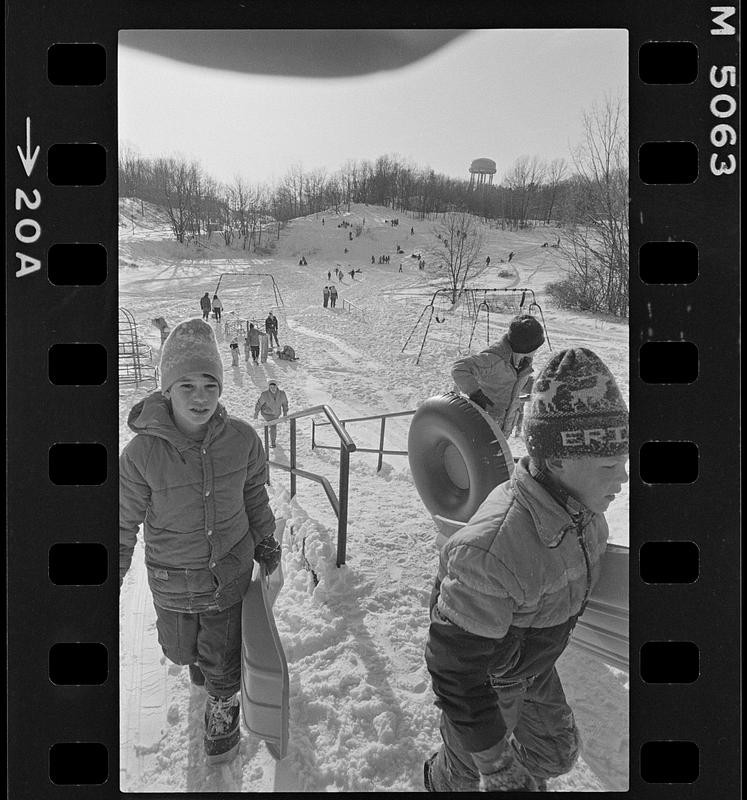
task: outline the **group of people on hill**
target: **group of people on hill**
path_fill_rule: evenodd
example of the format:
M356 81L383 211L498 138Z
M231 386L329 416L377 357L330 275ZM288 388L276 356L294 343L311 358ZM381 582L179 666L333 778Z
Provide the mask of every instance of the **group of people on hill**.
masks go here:
M507 481L493 489L473 516L443 545L424 624L427 629L425 660L440 713L440 746L424 763L423 780L426 791L546 791L548 780L570 771L580 755L581 739L555 667L599 577L608 535L605 513L627 479L626 464L629 453L629 414L614 375L592 350L575 346L553 353L535 377L533 360L545 341L544 328L534 316L515 316L498 343L453 362L450 373L456 388L508 438L520 431L527 449ZM227 760L237 753L240 739L241 605L256 561L265 576L277 568L282 555L265 486L267 457L255 428L222 406L223 366L213 329L203 318L177 324L162 346L159 390L135 404L127 422L135 434L120 456L120 588L130 566L139 528L143 524L148 578L156 610L158 639L167 659L188 666L191 681L206 688L204 751L212 764ZM267 422L271 448L276 446L276 421L288 413L288 397L272 379L254 406L254 418Z
M379 255L378 260L378 264L388 264L390 261L390 255ZM373 254L371 257L371 263L373 264L377 263Z
M203 319L207 321L209 318L211 311L215 320L220 322L223 305L217 294L214 294L212 301L211 300L208 292L205 293L200 300L200 304Z
M330 285L325 285L323 289L323 307L325 308L330 307L335 308L338 296L338 292L335 284Z
M269 348L273 346L273 342L279 348L278 331L278 319L270 310L264 324L264 330L260 330L254 323L249 323L244 341L245 353L245 361L249 362L250 357L254 365L265 362ZM239 345L238 340L235 336L229 344L232 357L232 366L239 366Z

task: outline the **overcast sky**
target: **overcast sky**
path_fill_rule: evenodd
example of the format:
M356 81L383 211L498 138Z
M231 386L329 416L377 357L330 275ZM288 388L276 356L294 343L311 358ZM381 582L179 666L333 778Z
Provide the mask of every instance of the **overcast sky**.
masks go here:
M395 153L418 166L465 179L472 159L486 157L497 162L497 183L518 157L532 154L548 160L568 156L570 146L581 139L581 112L608 94L628 97L627 30L483 30L467 33L431 55L404 68L356 77L318 79L244 74L186 64L127 46L119 46L119 140L136 148L143 156L178 155L196 159L216 180L229 182L239 173L251 183L279 181L291 164L300 164L307 170L323 167L331 174L348 159L375 159L378 155ZM130 42L138 33L126 32Z

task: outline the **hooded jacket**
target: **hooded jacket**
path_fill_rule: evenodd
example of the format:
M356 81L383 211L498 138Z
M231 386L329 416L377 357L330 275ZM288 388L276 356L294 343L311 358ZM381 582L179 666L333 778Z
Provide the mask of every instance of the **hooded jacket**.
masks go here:
M520 369L516 369L511 362L513 352L506 334L497 343L476 354L470 355L458 360L453 364L451 374L458 391L470 395L479 389L494 403L486 408L486 412L497 421L506 437L510 436L522 404L519 396L531 390L533 370L531 357L526 357Z
M273 315L268 315L265 321L265 330L268 334L270 331L277 333L278 329L278 322L277 318Z
M277 392L274 394L268 389L261 393L255 405L255 416L261 413L264 419L269 420L276 419L282 415L287 415L288 411L288 402L286 393L282 390L278 388Z
M529 472L527 456L518 463L511 479L492 491L465 527L452 536L441 549L439 570L431 599L431 621L426 648L426 659L439 709L448 717L466 750L473 753L495 746L508 730L500 711L495 687L505 687L534 678L552 668L568 643L573 628L600 574L600 560L606 548L608 529L604 515L592 513L570 496L561 501Z
M247 423L228 415L221 404L211 418L203 442L187 438L175 425L168 402L158 391L132 407L127 424L137 434L125 447L120 457L120 583L129 568L140 524L144 523L145 564L155 604L168 610L192 612L221 610L239 602L251 579L255 544L274 533L274 520L265 487L266 458L257 432Z

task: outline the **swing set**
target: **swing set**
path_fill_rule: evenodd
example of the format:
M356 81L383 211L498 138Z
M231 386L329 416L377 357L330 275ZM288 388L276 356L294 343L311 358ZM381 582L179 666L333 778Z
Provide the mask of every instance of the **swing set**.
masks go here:
M214 292L217 296L223 284L223 290L231 294L248 289L254 290L250 300L244 295L240 301L243 306L252 305L270 309L279 316L283 316L282 322L285 322L284 315L285 306L279 287L273 275L268 273L226 272L220 274ZM225 311L224 333L229 338L242 335L249 329L249 322L253 322L257 328L264 329L264 316L261 320L259 314L242 316L233 311ZM233 281L234 277L244 280ZM270 287L272 291L272 298L270 298ZM271 282L269 288L267 278Z
M517 313L538 314L541 320L547 344L552 350L542 309L537 301L533 288L486 288L464 288L457 298L457 303L451 304L452 289L442 289L436 290L418 318L402 348L401 353L405 351L422 320L428 314L425 330L415 364L418 365L434 317L437 324L445 323L448 318L446 311L454 308L461 299L461 313L458 350L464 352L461 348L465 318L472 319L466 352L470 350L477 326L480 319L480 312L484 311L486 315L486 346L490 345L490 314L505 310L506 300L519 297L518 305L514 305L512 310Z

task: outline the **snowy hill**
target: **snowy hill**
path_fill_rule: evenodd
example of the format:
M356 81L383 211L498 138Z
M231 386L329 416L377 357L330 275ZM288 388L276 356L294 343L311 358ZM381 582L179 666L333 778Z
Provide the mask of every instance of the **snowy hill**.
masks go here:
M239 757L228 768L206 768L201 751L203 692L190 686L186 669L169 664L159 650L140 544L121 594L121 790L130 792L313 791L421 791L422 762L439 744L437 716L423 654L428 621L427 604L437 563L434 526L412 483L406 457L385 455L383 469L377 473L375 454L351 454L350 507L346 566L335 568L336 518L320 485L299 479L296 497L290 500L288 474L273 468L269 490L274 512L288 520L283 561L286 582L274 609L291 674L291 751L278 770L263 745L244 734ZM270 357L265 365L231 367L226 326L213 323L224 358L225 384L222 401L232 414L251 421L255 399L273 377L288 394L292 412L326 402L341 419L410 410L431 395L450 389L449 363L467 350L472 322L461 308L438 307L417 366L415 361L425 333L425 318L415 325L443 279L430 271L429 256L436 242L431 223L398 214L400 225L391 226L392 209L354 204L344 215L326 214L293 220L282 232L272 255L259 257L240 249L220 247L214 235L209 249L180 246L172 241L163 211L125 199L120 206L120 305L132 311L142 338L158 357L161 337L150 320L163 316L170 325L200 314L199 297L219 285L225 319L263 319L271 307L278 314L280 343L292 345L300 359L292 363ZM472 286L533 288L542 307L552 349L582 345L594 349L613 370L627 399L628 391L628 325L551 308L542 288L563 273L558 249L541 246L563 233L550 227L514 233L484 226L484 256L491 255L491 266ZM571 649L562 658L558 668L586 744L583 759L571 774L551 782L551 790L626 790L628 766L628 677ZM298 423L298 467L325 476L336 487L339 459L335 450L311 449L311 422ZM628 543L628 496L626 487L607 512L612 542ZM122 385L120 392L120 445L133 435L126 425L127 410L153 388ZM408 416L387 422L386 450L407 450ZM377 447L379 427L375 421L348 424L349 432L360 447ZM519 305L489 316L490 338L496 340ZM322 308L322 286L334 282L341 296L336 308ZM471 349L484 348L489 331L485 319L475 329ZM287 462L288 431L281 427L275 459ZM316 430L316 443L334 444L329 427ZM552 352L546 345L535 358L539 369ZM511 277L498 276L512 250ZM411 253L423 254L428 268L421 272ZM371 264L384 254L392 255L389 265ZM510 440L516 455L524 453L522 441Z

